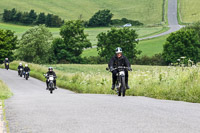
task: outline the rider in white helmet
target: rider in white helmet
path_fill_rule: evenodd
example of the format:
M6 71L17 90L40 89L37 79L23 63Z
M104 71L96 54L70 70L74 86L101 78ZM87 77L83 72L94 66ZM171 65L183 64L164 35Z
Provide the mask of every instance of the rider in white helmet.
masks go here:
M128 60L123 54L122 56L122 48L118 47L117 47L115 51L116 55L115 53L115 57L114 55L109 62L108 67L109 65L110 70L112 73L112 85L111 89L114 90L115 86L115 85L117 78L116 74L118 73L117 69L114 68L117 68L119 66L123 66L128 67L128 70L131 70L131 65ZM131 88L128 86L128 72L126 69L125 74L125 79L126 89L127 89Z
M8 64L8 69L9 67L9 62L8 58L5 58L4 62L5 66L5 69L7 64Z
M18 76L20 73L20 69L21 67L23 71L23 66L21 62L20 61L18 68Z
M29 69L28 64L25 64L24 71L24 79L25 77L25 73L28 72L28 76L29 76L30 68Z

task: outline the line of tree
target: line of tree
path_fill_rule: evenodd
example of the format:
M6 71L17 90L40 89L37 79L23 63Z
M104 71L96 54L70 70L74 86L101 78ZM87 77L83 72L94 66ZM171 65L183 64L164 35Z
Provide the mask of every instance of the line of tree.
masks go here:
M4 9L3 16L3 20L4 22L19 23L27 25L35 25L44 24L48 27L61 27L59 26L63 25L64 21L60 17L56 15L50 14L44 15L46 14L42 12L42 13L37 14L33 9L28 12L22 12L18 11L14 8L11 10Z
M17 38L14 34L15 33L8 30L0 30L0 41L1 39L0 48L0 56L1 62L5 57L13 58L13 50L15 50L15 54L16 58L22 60L35 63L84 63L89 64L93 63L96 64L107 63L110 58L115 54L115 47L122 47L124 55L129 58L130 61L135 64L148 65L163 65L177 62L180 57L185 57L186 59L190 59L196 63L200 61L200 24L199 22L187 27L180 30L174 33L171 33L164 44L163 53L154 56L150 58L145 56L137 58L141 51L138 51L136 46L139 42L137 40L138 36L134 30L126 27L118 29L117 28L113 28L105 33L105 31L97 35L98 42L97 45L97 49L100 56L86 58L82 58L81 55L85 47L86 48L91 47L91 43L87 38L88 35L84 33L84 29L83 22L79 20L76 21L68 21L61 27L60 32L60 38L53 39L50 31L44 25L40 25L32 28L27 31L23 34L21 39L18 41ZM19 41L19 46L17 44ZM19 48L16 50L14 49Z
M107 9L103 9L105 10L100 10L93 15L89 20L90 21L86 21L85 23L85 27L102 27L114 25L115 26L123 25L129 23L133 25L134 26L141 26L144 24L136 20L131 20L126 18L118 19L113 19L112 21L112 17L114 16L113 12L112 14L111 11Z

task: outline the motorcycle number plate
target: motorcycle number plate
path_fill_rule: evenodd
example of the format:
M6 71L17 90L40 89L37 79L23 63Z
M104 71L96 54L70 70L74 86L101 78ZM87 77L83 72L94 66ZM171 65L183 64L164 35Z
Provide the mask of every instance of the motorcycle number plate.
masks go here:
M119 74L120 75L122 76L126 74L125 73L124 71L120 71Z
M49 77L49 80L54 80L54 78L53 77Z

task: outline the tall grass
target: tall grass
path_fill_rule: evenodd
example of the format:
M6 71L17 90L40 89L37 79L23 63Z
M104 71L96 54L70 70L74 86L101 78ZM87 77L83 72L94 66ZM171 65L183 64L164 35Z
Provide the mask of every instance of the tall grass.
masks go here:
M10 90L6 84L2 81L0 79L0 98L1 100L6 99L12 96L12 94Z
M132 66L133 70L132 72L129 72L129 84L131 89L127 91L127 95L134 96L144 96L161 99L175 100L193 102L200 102L200 83L199 85L200 77L199 73L200 71L200 67L188 67L182 68L178 67L148 66ZM65 65L62 64L58 65L52 65L58 77L57 82L58 86L64 88L80 93L87 93L110 94L114 94L114 92L110 90L111 84L111 74L104 69L108 66L106 65L90 65L68 64ZM31 71L30 75L44 81L43 73L47 72L48 65L43 66L34 64L29 64ZM19 62L15 61L10 64L12 68L16 68Z

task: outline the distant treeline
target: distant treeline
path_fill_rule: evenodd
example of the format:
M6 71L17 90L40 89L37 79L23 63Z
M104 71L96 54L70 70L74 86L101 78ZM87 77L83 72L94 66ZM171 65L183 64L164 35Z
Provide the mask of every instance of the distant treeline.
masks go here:
M63 21L59 16L47 13L49 14L45 15L45 13L41 13L37 14L33 9L28 12L22 12L18 11L14 8L11 10L4 9L3 17L3 21L8 22L15 23L19 23L27 25L35 25L44 24L48 27L59 27L64 23L64 19Z

